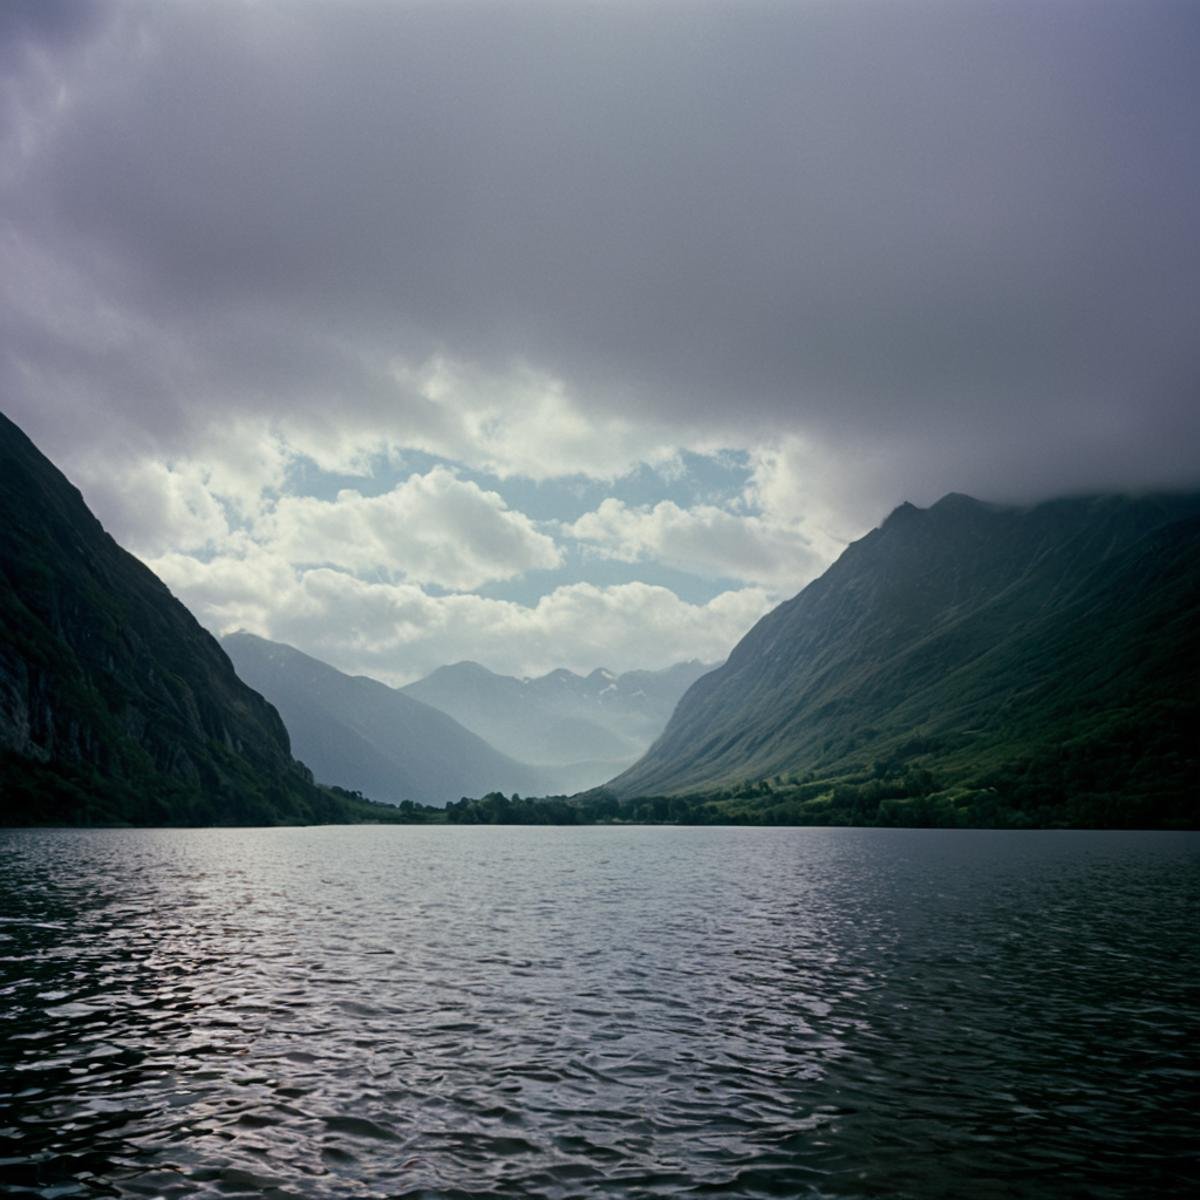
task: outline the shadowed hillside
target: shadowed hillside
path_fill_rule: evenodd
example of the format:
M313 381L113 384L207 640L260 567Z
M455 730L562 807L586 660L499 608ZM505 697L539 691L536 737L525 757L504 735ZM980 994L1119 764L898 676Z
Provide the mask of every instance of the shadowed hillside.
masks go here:
M237 677L227 655L151 571L114 542L86 507L80 494L13 423L0 415L0 823L260 823L346 819L355 807L314 784L307 768L292 759L286 730L275 709Z
M641 761L607 786L618 797L703 793L755 797L757 804L811 802L814 818L830 807L840 780L845 819L874 820L890 798L899 812L912 797L966 810L994 804L1048 814L1075 809L1101 823L1187 821L1194 810L1200 652L1200 502L1197 496L1099 497L1061 500L1026 509L1006 508L951 494L928 510L902 505L879 528L851 546L824 575L756 624L722 667L691 687L662 736Z

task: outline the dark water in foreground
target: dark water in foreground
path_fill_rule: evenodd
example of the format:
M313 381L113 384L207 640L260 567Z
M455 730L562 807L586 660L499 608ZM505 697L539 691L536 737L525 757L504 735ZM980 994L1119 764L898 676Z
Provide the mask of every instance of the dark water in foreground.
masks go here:
M216 1196L1166 1196L1196 1190L1200 1089L1200 836L1184 834L1040 833L794 829L364 827L266 830L0 832L0 1187L43 1195Z

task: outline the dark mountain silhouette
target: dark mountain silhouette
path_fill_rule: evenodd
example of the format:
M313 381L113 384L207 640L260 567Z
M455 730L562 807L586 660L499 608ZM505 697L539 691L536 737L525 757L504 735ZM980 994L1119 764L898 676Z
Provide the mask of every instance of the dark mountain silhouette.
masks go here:
M314 785L308 769L293 760L283 722L269 703L239 680L226 654L160 580L107 534L68 481L10 420L0 416L0 823L261 823L341 819L354 814L340 798Z
M1106 496L1057 500L1025 509L990 505L953 493L926 510L903 504L880 527L849 547L822 577L758 622L721 667L690 687L661 737L638 763L607 785L617 797L720 792L726 797L773 792L812 801L815 818L838 798L821 781L851 783L844 819L875 820L881 798L934 794L939 822L990 804L1102 824L1186 822L1194 815L1200 688L1200 495Z

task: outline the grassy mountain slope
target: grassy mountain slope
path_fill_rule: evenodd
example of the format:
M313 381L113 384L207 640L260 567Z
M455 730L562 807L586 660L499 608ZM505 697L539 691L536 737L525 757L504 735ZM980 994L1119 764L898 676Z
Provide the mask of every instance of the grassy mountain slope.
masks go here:
M239 679L218 644L150 571L113 541L86 507L80 494L15 425L0 415L0 823L259 823L340 819L353 814L337 796L315 786L307 769L292 759L287 734L277 712Z
M771 790L786 795L821 796L821 780L871 785L872 800L922 792L976 805L989 789L1009 802L1051 810L1076 803L1171 820L1190 810L1199 683L1200 497L1102 497L1056 501L1029 509L1002 508L951 495L926 511L903 505L878 529L852 545L821 578L759 622L721 668L689 689L663 735L640 762L607 786L618 796Z
M221 639L240 676L270 699L280 711L295 747L319 780L335 780L376 800L397 804L405 800L435 805L496 790L541 793L551 790L552 781L542 772L510 759L442 712L368 677L352 677L291 647L240 632Z

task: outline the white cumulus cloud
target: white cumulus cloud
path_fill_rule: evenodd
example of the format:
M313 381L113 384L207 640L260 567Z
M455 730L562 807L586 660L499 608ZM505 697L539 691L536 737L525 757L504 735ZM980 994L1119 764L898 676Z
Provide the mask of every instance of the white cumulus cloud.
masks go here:
M632 506L610 497L563 529L565 533L586 545L594 554L624 562L654 561L709 578L742 580L792 590L812 578L829 560L824 546L817 548L803 526L796 521L784 523L756 515L746 515L708 504L685 508L667 500L651 506Z
M208 486L207 472L193 463L174 466L151 459L140 459L116 471L93 460L89 467L71 473L86 495L89 504L105 526L116 533L124 546L143 555L157 555L173 550L199 550L228 538L229 526L223 506Z
M685 659L720 660L772 603L763 588L725 590L704 604L687 603L667 588L637 583L601 587L585 582L558 587L530 605L467 594L432 596L415 584L367 581L325 566L302 571L270 551L242 542L240 552L205 561L174 553L151 560L150 565L208 627L219 633L241 628L293 645L348 672L367 674L397 685L412 680L448 662L471 658L503 673L538 674L562 666L585 672L601 664L615 670L664 667Z
M352 490L342 490L333 501L301 496L284 496L255 526L255 538L294 564L327 564L356 572L383 571L406 580L456 589L471 589L491 581L510 579L532 569L549 569L561 565L561 555L552 538L539 531L525 514L509 509L500 496L439 466L422 475L417 474L384 495L369 497Z

